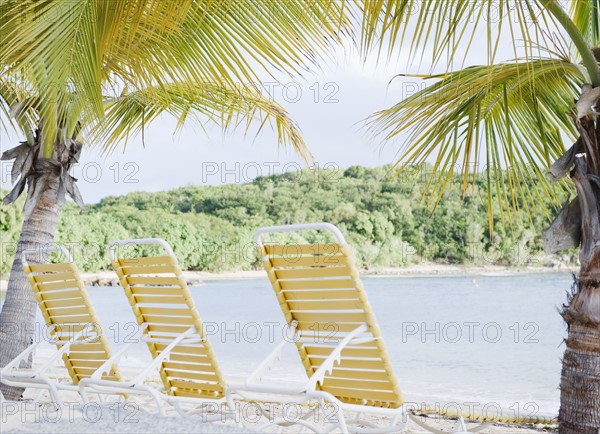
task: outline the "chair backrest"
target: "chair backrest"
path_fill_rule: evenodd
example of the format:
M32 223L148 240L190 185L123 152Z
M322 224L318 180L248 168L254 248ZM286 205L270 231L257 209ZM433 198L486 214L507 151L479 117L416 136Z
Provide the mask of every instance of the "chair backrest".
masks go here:
M63 346L58 342L71 340L83 331L82 337L78 338L82 343L72 344L68 352L63 355L63 360L72 380L76 385L82 379L90 376L104 363L111 357L111 351L97 318L76 266L69 252L63 246L53 246L38 250L32 250L24 251L22 256L25 272L41 311L52 340L58 343L58 349ZM28 262L27 256L46 254L53 251L61 251L67 258L68 262L33 264ZM120 381L121 378L114 365L110 372L104 374L102 378L107 380Z
M361 334L341 352L341 360L325 377L319 389L330 393L343 402L378 407L396 408L402 405L402 397L387 354L381 333L365 292L342 235L334 225L322 223L317 224L278 226L262 228L257 231L255 238L263 264L288 324L296 323L300 338L296 343L299 354L307 373L310 378L332 352L340 340L359 327L366 325L368 330ZM327 230L333 233L337 239L338 243L310 244L267 244L262 242L261 235L272 232L302 231L300 230Z
M163 239L135 239L115 241L109 245L109 253L114 268L124 289L138 323L143 329L146 341L153 358L158 357L171 341L192 328L196 328L185 340L173 347L169 357L161 364L160 375L166 391L173 396L219 398L224 396L225 386L217 362L191 295L171 247ZM136 257L123 258L126 249L142 244L157 244L163 247L167 254L162 256Z

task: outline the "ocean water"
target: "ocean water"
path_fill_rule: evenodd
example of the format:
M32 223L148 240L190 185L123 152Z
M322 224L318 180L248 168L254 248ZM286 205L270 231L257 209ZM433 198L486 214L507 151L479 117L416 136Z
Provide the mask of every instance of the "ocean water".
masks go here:
M567 273L517 274L504 275L391 277L364 277L363 282L382 331L405 401L443 408L458 407L464 410L471 408L489 415L516 416L554 416L558 413L560 371L566 331L558 311L572 282L572 277ZM247 280L214 280L191 290L225 376L241 377L248 374L281 339L286 330L284 319L266 278ZM133 338L136 331L135 320L121 287L90 287L89 292L102 326L112 346L117 348ZM279 362L268 375L276 380L306 378L294 346L290 344ZM127 369L150 359L148 351L140 344L134 346L122 364Z

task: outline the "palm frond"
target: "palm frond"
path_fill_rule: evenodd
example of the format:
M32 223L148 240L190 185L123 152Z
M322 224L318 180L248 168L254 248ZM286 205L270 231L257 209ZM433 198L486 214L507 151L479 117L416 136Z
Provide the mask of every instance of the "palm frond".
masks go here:
M584 80L583 72L575 65L564 60L548 59L533 60L472 67L440 76L431 76L436 82L386 110L374 114L368 121L370 133L387 141L402 137L406 143L396 164L399 171L408 165L434 161L434 169L429 179L428 191L434 204L441 199L445 187L452 176L462 176L464 191L475 182L475 173L486 172L489 201L493 187L500 193L498 206L501 216L510 220L511 213L522 207L528 211L531 206L539 206L542 196L558 204L557 193L545 175L545 169L564 153L563 131L573 140L576 136L570 112L574 98ZM531 79L531 71L535 71L535 79ZM493 204L488 202L490 213Z
M411 60L423 61L426 52L432 53L430 59L433 66L443 63L450 65L450 60L462 63L469 52L475 38L486 38L488 64L495 63L500 42L509 38L513 41L514 58L523 57L528 60L539 57L538 47L549 46L547 39L550 31L557 28L556 19L545 9L544 0L503 1L493 0L414 0L398 1L366 0L360 7L362 14L360 43L364 55L374 48L379 54L391 59L403 50ZM406 42L408 49L403 48Z
M29 144L33 144L33 136L38 125L39 119L35 109L35 96L28 91L25 83L18 80L16 76L9 76L0 73L0 123L6 130L9 128L23 132L26 137Z
M578 0L571 2L570 13L573 21L591 47L597 47L600 43L600 0Z
M45 121L44 144L45 153L49 155L59 130L76 124L73 116L99 120L103 115L103 84L108 81L135 89L149 88L184 81L233 85L256 80L261 71L278 69L290 73L299 73L315 63L317 56L324 53L348 29L349 21L344 13L344 3L333 0L312 0L305 2L275 2L223 0L176 0L165 2L150 0L84 0L76 2L5 0L2 5L3 17L0 21L0 65L27 75L29 83L37 89L39 94L38 112ZM80 108L84 113L73 113L74 106Z
M205 119L218 125L225 130L240 127L249 132L253 124L258 125L258 132L267 124L271 123L276 131L279 144L291 147L307 161L311 161L312 157L301 135L299 128L282 107L267 96L262 95L253 88L242 86L231 87L209 83L186 83L182 82L148 88L108 99L106 103L106 117L91 129L90 141L102 143L108 151L127 142L128 138L141 132L145 126L162 114L169 114L177 118L179 128L187 121Z

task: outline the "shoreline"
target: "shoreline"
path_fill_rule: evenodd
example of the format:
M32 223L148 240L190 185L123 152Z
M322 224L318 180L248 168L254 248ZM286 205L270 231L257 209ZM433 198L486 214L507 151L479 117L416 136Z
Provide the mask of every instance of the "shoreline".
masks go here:
M522 266L524 267L490 265L484 266L458 265L427 263L421 263L400 267L383 267L360 270L360 274L364 276L393 277L462 276L474 275L485 276L507 276L524 274L547 273L568 273L577 274L578 266L568 266L564 265L554 266ZM201 271L184 271L183 275L189 286L202 286L206 281L221 280L239 280L258 279L264 277L265 271L261 270L251 270L229 271L217 273ZM113 271L108 270L91 273L87 272L80 273L86 286L114 286L118 284L117 278ZM0 282L0 292L6 292L8 281L3 279Z

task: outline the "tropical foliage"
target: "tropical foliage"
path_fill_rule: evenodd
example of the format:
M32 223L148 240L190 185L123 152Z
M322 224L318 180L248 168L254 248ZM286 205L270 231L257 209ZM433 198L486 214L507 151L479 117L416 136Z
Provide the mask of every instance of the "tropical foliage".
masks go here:
M110 267L105 251L108 241L119 238L164 237L173 245L185 269L215 271L250 269L257 265L252 238L255 229L265 225L321 221L329 221L339 226L347 235L362 268L398 267L422 261L430 261L451 264L541 266L557 262L558 258L544 255L542 230L550 220L540 207L532 213L532 221L524 210L506 228L500 218L494 220L493 237L489 236L487 213L487 189L484 175L478 176L475 190L463 198L460 193L462 179L455 175L447 195L433 214L422 199L427 173L431 172L432 166L415 167L398 177L391 176L391 166L374 169L355 166L344 170L308 170L261 178L249 183L236 185L186 187L166 192L150 193L139 192L117 197L108 197L88 207L82 215L76 206L65 206L59 221L57 241L70 246L79 254L78 262L87 272ZM0 211L0 225L12 234L13 246L16 241L21 216L11 207L1 206ZM12 261L7 243L2 260L2 271L7 271ZM490 194L496 203L497 190L493 189Z

